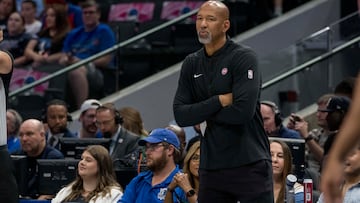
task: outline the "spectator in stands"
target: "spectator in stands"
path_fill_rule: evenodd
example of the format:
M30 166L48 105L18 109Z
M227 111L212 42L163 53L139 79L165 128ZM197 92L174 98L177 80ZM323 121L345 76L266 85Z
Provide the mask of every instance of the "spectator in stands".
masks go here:
M344 180L341 185L340 189L342 201L344 203L360 202L360 172L359 174L360 168L360 145L359 143L351 150L349 150L350 152L347 156L344 163L343 174L344 172ZM324 194L321 194L318 203L323 203L329 201L324 201Z
M84 151L79 162L77 171L78 171L77 175L76 180L65 187L59 191L54 199L52 199L51 203L72 202L80 202L103 203L107 202L112 203L117 201L121 198L122 194L122 188L116 181L111 158L107 149L100 145L89 145Z
M37 5L35 1L31 0L23 0L21 3L21 14L25 20L25 26L26 32L32 35L34 35L38 33L41 30L42 26L42 22L38 20L36 16L37 12Z
M59 138L64 137L76 138L76 137L67 127L68 122L72 121L72 118L68 111L67 105L64 101L56 99L55 99L48 102L46 107L44 115L43 122L47 124L48 130L46 134L47 141L49 145L56 148L57 149L59 149Z
M17 12L12 12L9 17L7 24L7 28L4 32L4 38L5 38L0 45L0 49L3 50L9 51L13 55L14 59L14 66L17 67L22 67L28 63L28 61L25 55L25 48L32 37L33 36L25 32L25 22L23 17Z
M55 4L50 6L46 10L46 16L45 18L46 22L46 26L38 33L38 37L31 40L30 41L27 46L25 52L26 57L33 61L32 63L33 69L43 65L57 63L61 56L61 51L63 47L63 42L70 28L69 24L66 17L66 12L64 6Z
M299 139L301 138L300 134L296 131L288 128L286 127L282 124L282 120L281 113L278 107L274 102L268 101L261 101L261 113L263 120L264 127L265 131L269 137L291 138Z
M289 117L289 122L287 127L291 129L297 130L305 141L306 143L306 164L308 169L311 169L317 172L320 172L320 166L323 158L324 150L324 145L330 133L327 123L326 118L328 114L325 110L329 99L335 95L332 94L325 94L320 97L317 102L318 108L316 113L317 125L321 128L316 128L308 132L308 123L301 117L297 115L293 114Z
M167 126L166 129L168 129L174 132L177 136L180 142L180 150L181 156L179 162L176 164L180 164L179 165L181 169L183 165L183 161L185 157L186 153L185 149L186 143L186 135L184 129L178 126L179 125L172 125L174 124Z
M145 137L149 134L145 128L144 127L142 119L139 111L132 107L124 107L118 110L123 120L122 128L123 127L141 137Z
M75 28L83 26L82 13L81 8L78 6L73 4L71 1L67 0L44 0L45 4L48 5L57 4L65 6L65 10L67 11L67 15L70 26L72 29Z
M56 149L48 145L46 142L45 132L43 124L39 120L33 119L28 119L23 122L20 127L20 134L21 146L22 150L13 154L20 155L26 155L28 164L28 190L27 192L30 197L34 199L47 199L50 197L45 194L39 194L38 187L38 179L36 167L37 164L36 159L60 159L64 158L62 153Z
M129 131L122 126L122 119L118 111L112 103L107 103L100 106L96 109L96 123L97 127L102 131L103 137L112 139L110 147L110 153L115 165L116 169L126 166L127 167L136 167L136 161L138 154L138 150L139 148L137 143L140 137Z
M174 177L171 183L169 184L164 203L182 202L197 203L197 195L199 188L199 172L198 174L200 159L200 141L196 141L191 147L187 153L184 162L183 173L177 173ZM176 201L172 200L176 199Z
M139 146L145 146L147 159L146 164L149 170L141 173L133 179L126 187L123 197L118 203L140 203L144 202L149 203L162 203L164 200L168 189L167 188L176 173L180 172L179 167L175 164L180 155L180 143L176 135L170 130L158 128L151 131L148 137L144 138L139 141Z
M81 60L89 57L111 47L111 46L115 45L115 37L113 32L109 26L100 22L100 18L101 14L99 5L94 1L90 0L82 3L82 15L84 26L78 27L71 31L64 42L63 54L59 62L64 65L68 65L73 64ZM100 69L110 68L113 58L113 54L108 54L101 57L86 65L69 72L68 77L70 86L77 106L80 107L81 103L89 97L90 85L93 92L102 90L103 82L103 76Z
M85 101L84 101L80 109L81 115L80 113L79 121L81 122L81 126L80 131L76 133L77 137L82 138L101 138L102 134L101 133L96 125L96 109L102 104L97 100L93 99L89 99Z
M10 15L12 13L17 11L16 4L16 0L1 0L0 3L0 29L5 30L6 28L7 22Z
M286 184L286 176L292 173L292 157L291 152L287 144L281 141L277 140L270 141L270 151L272 159L273 176L274 198L274 203L283 203L285 198ZM295 203L304 203L304 189L302 185L296 182L294 186L295 194Z
M324 145L324 152L322 164L322 167L326 166L326 161L327 155L332 145L335 140L341 125L350 105L351 100L347 97L341 96L335 96L331 98L330 98L327 105L326 109L324 111L328 112L328 114L326 118L328 127L331 132L332 132L328 137Z
M21 116L16 110L12 109L8 109L6 112L7 135L7 142L8 150L9 154L10 154L21 149L20 141L19 136L19 132L20 126L22 122L22 118Z
M347 77L337 84L334 91L334 94L340 96L346 96L352 99L353 91L356 80L356 78L352 77Z

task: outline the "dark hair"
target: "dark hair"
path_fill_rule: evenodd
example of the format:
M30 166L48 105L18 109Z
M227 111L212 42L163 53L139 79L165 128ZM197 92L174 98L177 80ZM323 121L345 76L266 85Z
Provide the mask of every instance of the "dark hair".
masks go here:
M353 91L356 80L357 79L353 77L350 77L343 79L341 82L336 85L334 92L337 95L341 95L346 96L350 98L352 98L353 94Z
M55 13L56 34L52 39L52 43L57 43L63 40L64 38L70 30L71 29L70 24L68 20L67 13L65 5L57 4L49 4L45 10L45 14L46 13L48 9L53 9ZM38 35L41 36L45 34L49 28L47 27L46 27L40 31Z
M26 3L30 3L36 10L37 8L37 3L35 1L31 0L24 0L20 3L22 4Z
M82 9L94 6L96 7L96 11L99 12L101 11L99 4L95 1L93 0L89 0L85 1L81 3L80 2L80 6Z
M10 14L8 19L7 22L8 23L10 16L14 14L18 14L20 17L22 21L22 23L24 30L22 31L25 31L25 19L21 14L20 12L16 11L14 12L13 12Z

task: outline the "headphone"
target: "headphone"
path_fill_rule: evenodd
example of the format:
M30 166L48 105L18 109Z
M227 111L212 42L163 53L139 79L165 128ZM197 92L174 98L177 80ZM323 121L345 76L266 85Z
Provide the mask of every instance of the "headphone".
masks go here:
M46 108L43 111L43 113L41 117L41 119L43 123L47 123L47 110L50 106L54 105L58 105L63 106L68 110L68 106L67 106L66 102L62 101L64 100L55 99L50 101L46 104ZM73 121L73 119L71 115L67 112L67 122L69 122Z
M111 110L109 111L113 112L114 116L115 124L121 124L123 123L123 119L120 114L119 111L115 108L114 104L110 103L107 103L102 105L97 108L97 112L100 109L107 110Z
M271 108L275 115L274 118L276 127L280 126L283 120L281 116L281 113L277 105L273 102L265 100L266 101L261 101L260 103L267 106Z

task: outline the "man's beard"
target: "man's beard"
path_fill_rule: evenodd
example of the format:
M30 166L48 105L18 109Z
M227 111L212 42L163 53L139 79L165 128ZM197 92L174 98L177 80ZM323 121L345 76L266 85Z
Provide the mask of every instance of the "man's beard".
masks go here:
M154 172L159 171L160 171L164 168L165 168L166 163L167 165L167 160L166 153L163 152L161 157L155 160L153 159L151 159L152 163L150 164L147 163L147 167L152 171Z
M210 32L209 32L206 38L202 37L200 37L199 33L198 35L198 39L200 43L205 44L209 44L212 40L212 36Z
M104 132L103 135L104 138L111 138L112 137L112 133L108 131L106 132Z

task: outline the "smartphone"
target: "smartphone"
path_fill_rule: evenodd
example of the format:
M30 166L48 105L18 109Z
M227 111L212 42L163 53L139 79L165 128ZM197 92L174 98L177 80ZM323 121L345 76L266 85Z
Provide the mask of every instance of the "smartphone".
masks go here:
M300 116L296 115L292 115L294 122L298 122L302 120Z

